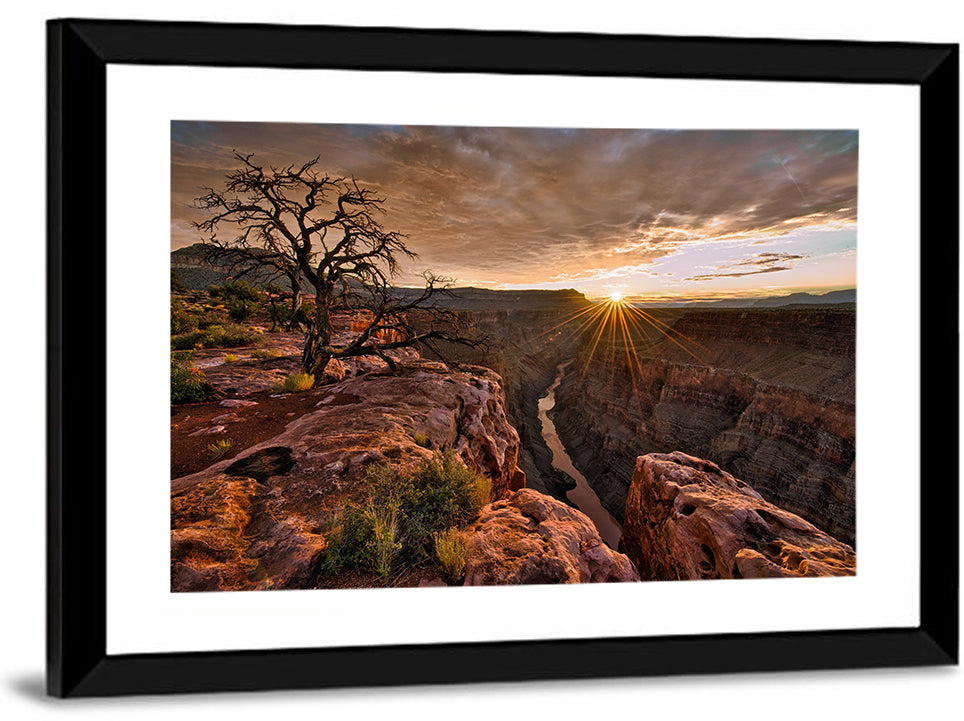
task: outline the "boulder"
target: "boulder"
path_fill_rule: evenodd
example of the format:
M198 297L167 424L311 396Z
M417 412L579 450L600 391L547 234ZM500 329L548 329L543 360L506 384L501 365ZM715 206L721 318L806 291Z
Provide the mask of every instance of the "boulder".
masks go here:
M471 530L466 553L465 585L502 585L639 581L639 576L628 558L610 548L603 542L591 520L581 512L534 489L522 489L506 498L484 507Z
M805 520L764 500L760 494L713 463L678 452L667 454L649 454L638 458L627 499L621 546L636 565L644 580L713 579L764 577L838 576L855 575L856 556L852 547L837 540Z

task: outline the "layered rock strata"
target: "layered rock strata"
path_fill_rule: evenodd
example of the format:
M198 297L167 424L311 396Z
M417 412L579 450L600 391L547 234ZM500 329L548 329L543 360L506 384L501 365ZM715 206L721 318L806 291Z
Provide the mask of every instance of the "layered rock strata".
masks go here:
M465 585L506 585L638 581L640 576L626 556L611 549L603 542L591 520L584 513L533 489L522 489L506 498L484 507L473 527L467 544Z
M652 333L650 338L605 339L596 347L584 346L556 393L555 425L572 458L612 515L621 520L637 456L678 450L714 462L748 482L768 500L804 518L846 543L855 544L855 495L854 312L837 310L693 311L676 320L671 332Z
M552 467L551 454L541 434L542 427L538 417L538 400L553 380L558 364L573 357L578 347L578 337L566 323L589 304L581 294L558 290L551 299L540 306L529 308L524 297L520 302L521 307L510 310L460 310L459 315L466 326L480 333L487 341L484 347L469 349L454 345L445 349L448 357L494 369L504 380L507 400L506 411L509 420L519 433L521 444L519 463L527 478L527 485L564 501L566 492L575 486L575 481Z
M852 547L835 539L798 516L766 501L749 486L710 462L678 453L642 455L637 461L627 500L621 547L635 563L643 580L673 580L781 577L843 576L855 574L856 557Z
M361 489L367 466L380 463L411 467L441 448L454 448L470 467L492 479L493 500L525 486L525 475L518 467L519 437L505 416L505 401L501 378L489 369L476 367L454 371L439 363L416 360L399 375L372 373L347 379L319 390L316 409L292 421L282 433L196 474L172 480L171 548L172 552L172 591L306 588L325 543L321 529L339 504Z

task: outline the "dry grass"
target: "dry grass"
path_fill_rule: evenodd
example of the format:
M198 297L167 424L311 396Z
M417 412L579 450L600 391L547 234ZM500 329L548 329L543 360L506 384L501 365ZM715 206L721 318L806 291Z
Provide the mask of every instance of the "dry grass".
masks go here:
M284 392L296 392L307 391L313 387L315 380L313 375L302 373L297 373L287 377L282 385Z
M433 537L436 554L450 582L456 583L462 580L465 570L465 562L467 547L468 533L453 527L443 531L434 533Z

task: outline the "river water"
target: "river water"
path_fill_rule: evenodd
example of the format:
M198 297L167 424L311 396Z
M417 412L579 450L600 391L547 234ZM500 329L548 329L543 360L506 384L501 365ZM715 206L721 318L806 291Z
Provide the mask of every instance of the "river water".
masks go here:
M572 477L576 481L577 487L567 492L567 499L593 521L602 538L611 548L616 549L622 532L621 526L615 519L602 505L598 497L585 478L575 467L557 433L555 426L547 412L555 406L555 392L564 377L566 368L572 361L558 365L556 378L538 402L538 413L542 426L542 435L552 454L552 465Z

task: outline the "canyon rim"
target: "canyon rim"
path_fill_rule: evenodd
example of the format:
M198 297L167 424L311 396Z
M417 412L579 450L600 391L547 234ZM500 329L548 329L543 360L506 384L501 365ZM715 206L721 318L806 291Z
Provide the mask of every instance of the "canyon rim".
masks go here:
M635 582L856 575L856 343L857 131L645 130L336 125L178 121L171 124L171 590L177 592Z

